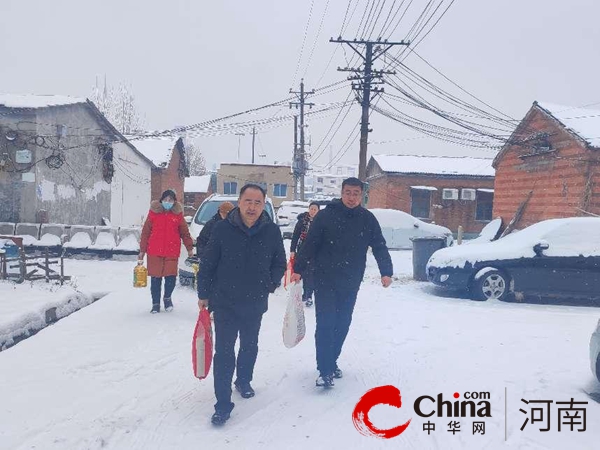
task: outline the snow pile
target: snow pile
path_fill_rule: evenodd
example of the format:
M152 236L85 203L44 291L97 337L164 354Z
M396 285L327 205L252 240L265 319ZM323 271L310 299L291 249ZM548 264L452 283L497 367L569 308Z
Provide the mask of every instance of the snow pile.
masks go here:
M210 186L211 176L209 173L209 175L197 176L192 176L185 178L184 185L184 192L189 193L204 193L208 192Z
M27 94L23 95L15 94L0 94L0 106L4 106L10 108L40 108L44 107L68 105L80 103L86 103L86 99L57 95L37 95Z
M600 147L600 110L595 110L583 108L564 106L543 102L537 102L538 106L557 119L568 129L580 137L591 145L596 147Z
M60 237L53 234L48 233L44 233L46 234L43 234L39 241L37 241L36 245L43 246L61 246L61 241Z
M496 218L486 225L482 230L477 238L465 241L464 241L462 245L470 245L483 243L490 242L494 240L498 237L502 223L502 218Z
M124 251L139 251L139 243L134 234L129 234L122 239L116 248L116 249Z
M156 167L167 167L171 159L172 153L178 138L155 138L149 138L138 140L132 139L131 142L137 150L153 163Z
M468 157L428 156L406 155L372 155L377 163L384 172L411 174L463 175L466 176L495 176L495 170L492 166L493 159Z
M64 248L78 248L82 249L87 248L92 245L92 241L89 234L85 232L76 232L71 238L68 242L63 245Z
M522 230L514 232L496 241L474 245L464 245L438 250L430 259L428 264L437 267L451 267L464 268L467 263L474 264L481 261L487 261L499 259L509 259L530 258L535 256L534 245L541 243L549 243L549 248L542 253L547 256L584 256L600 255L600 218L590 217L580 217L576 218L553 219L540 222Z
M116 244L114 236L111 232L100 232L96 238L95 243L89 246L90 249L101 250L111 250L115 248Z

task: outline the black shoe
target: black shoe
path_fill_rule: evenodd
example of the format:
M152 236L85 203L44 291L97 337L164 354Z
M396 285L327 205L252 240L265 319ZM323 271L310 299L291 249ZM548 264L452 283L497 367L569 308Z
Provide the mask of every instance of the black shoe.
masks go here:
M306 299L305 303L306 307L309 307L313 305L313 301L310 299Z
M342 370L336 367L336 369L334 371L333 376L335 379L339 379L343 377L343 374Z
M251 386L250 383L235 383L235 387L237 391L241 394L242 397L246 399L251 398L255 396L255 392Z
M150 312L153 314L161 312L160 311L160 304L153 304L152 308Z
M165 311L167 311L169 312L173 310L173 305L172 301L170 297L165 297L164 299L164 303Z
M216 426L221 426L225 424L230 417L230 413L228 412L224 412L216 411L213 415L211 419L212 424Z
M329 388L334 386L333 375L334 374L329 374L325 375L321 375L317 378L316 382L316 386L321 387Z

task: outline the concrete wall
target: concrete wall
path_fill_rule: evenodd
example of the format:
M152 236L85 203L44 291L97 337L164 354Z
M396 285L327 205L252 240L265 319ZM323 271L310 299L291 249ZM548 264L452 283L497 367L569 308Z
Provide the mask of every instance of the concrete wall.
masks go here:
M142 226L147 214L151 199L151 167L149 163L126 144L122 143L113 144L113 155L115 172L111 186L111 212L110 219L113 226Z

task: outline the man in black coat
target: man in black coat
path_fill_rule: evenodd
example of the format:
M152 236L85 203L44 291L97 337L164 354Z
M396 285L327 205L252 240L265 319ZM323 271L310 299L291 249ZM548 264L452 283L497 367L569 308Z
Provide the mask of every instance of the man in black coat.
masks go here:
M342 378L342 372L336 365L350 326L357 295L365 272L367 251L370 246L379 268L382 285L387 288L392 282L393 266L379 223L373 214L361 206L363 194L363 184L358 178L347 178L342 185L342 200L335 200L317 215L300 250L297 254L292 282L298 282L309 266L309 261L314 261L315 267L316 348L317 370L321 373L316 382L317 386L330 387L334 385L333 378Z
M217 223L226 218L228 213L236 207L230 202L224 202L219 205L217 213L208 221L206 223L199 234L196 241L196 254L199 260L201 259L203 252L207 245L209 241L212 234L212 230Z
M286 268L286 257L280 230L264 210L266 193L259 185L248 184L241 189L237 208L231 211L226 218L215 225L209 243L203 253L198 274L198 304L201 309L209 306L213 312L215 328L214 384L217 401L211 423L221 426L228 420L235 404L231 402L233 372L237 368L236 388L244 398L254 397L254 391L250 384L258 352L258 339L262 317L268 308L268 296L279 286ZM236 365L235 344L239 332L240 346Z

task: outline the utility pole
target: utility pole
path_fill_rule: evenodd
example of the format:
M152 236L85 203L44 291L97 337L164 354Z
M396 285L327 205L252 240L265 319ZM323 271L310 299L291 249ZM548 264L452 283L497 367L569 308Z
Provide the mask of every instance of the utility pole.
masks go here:
M306 103L306 97L309 95L314 94L314 89L307 93L304 89L304 83L302 78L300 85L300 92L290 90L290 93L297 94L299 102L290 102L290 107L295 106L300 109L300 144L298 157L299 163L301 201L305 201L305 188L304 186L306 170L305 156L306 156L305 148L304 125L304 107L307 106L312 107L315 103Z
M394 46L401 45L407 46L411 43L406 41L394 42L389 42L386 40L345 40L340 37L337 39L330 38L330 42L346 44L359 55L364 63L363 68L342 68L338 67L338 71L345 72L352 72L357 74L348 78L352 82L352 89L358 92L357 99L361 106L361 128L359 160L359 179L365 182L366 176L368 133L373 130L369 128L369 116L372 94L376 95L384 92L383 88L372 88L372 85L383 84L383 75L388 74L396 74L392 71L380 70L373 70L373 63L390 49ZM364 46L364 53L359 50L359 46Z
M240 162L240 154L241 140L241 136L243 136L246 134L242 133L235 133L236 136L238 136L238 140L237 157L237 161Z
M300 170L298 158L298 117L296 114L294 117L294 136L293 159L292 168L293 172L294 188L294 200L298 200L298 185Z
M252 136L252 164L256 163L255 162L255 138L256 132L255 127L253 127Z

